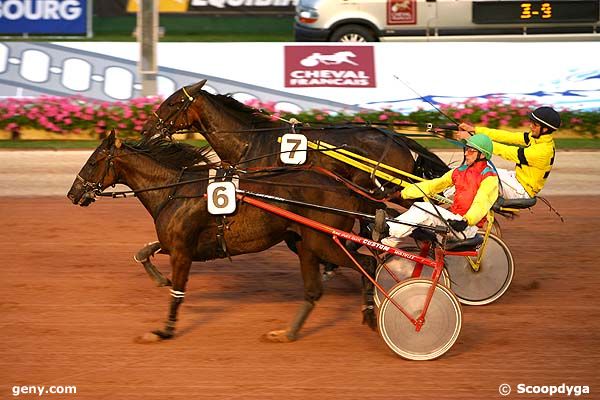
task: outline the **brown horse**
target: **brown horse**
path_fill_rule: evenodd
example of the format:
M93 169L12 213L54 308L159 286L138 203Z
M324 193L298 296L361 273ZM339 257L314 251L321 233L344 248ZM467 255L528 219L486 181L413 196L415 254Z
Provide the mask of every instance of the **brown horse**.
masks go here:
M233 164L244 167L282 165L279 159L280 145L277 138L293 129L315 143L321 140L335 146L341 146L350 151L407 172L427 178L437 177L448 171L447 165L438 157L412 139L379 128L366 126L343 126L321 128L301 126L292 127L289 123L274 121L268 117L228 96L211 94L201 89L207 81L203 80L195 84L178 90L163 102L154 115L150 116L144 125L143 134L145 138L160 137L169 137L176 132L192 130L201 133L221 159ZM383 197L384 194L369 174L345 163L318 152L309 151L306 163L320 166L372 191L375 196ZM415 152L418 156L415 161L411 152Z
M203 261L224 257L217 239L218 227L217 218L207 212L208 202L206 198L208 174L212 165L180 169L181 152L191 154L190 159L201 158L198 151L182 144L147 141L142 144L130 144L122 142L112 132L92 154L76 178L67 196L75 205L88 206L96 195L109 186L119 183L130 187L153 218L158 238L164 251L169 254L172 271L172 284L170 310L165 328L144 336L145 341L154 341L173 337L178 309L183 300L192 261ZM222 232L228 253L232 256L265 250L286 239L293 238L297 249L304 285L304 302L288 328L268 333L267 338L273 341L290 341L296 339L301 328L323 291L318 263L329 262L353 268L353 263L329 236L298 223L269 213L240 201L235 213L226 217L228 228ZM240 187L246 190L353 211L364 209L365 200L331 178L308 170L299 171L288 168L282 171L252 174L252 179L240 178ZM313 220L319 221L341 230L351 231L355 217L284 203L281 207ZM353 254L371 275L375 272L374 258L360 254ZM372 310L363 311L364 315L370 314L366 321L374 328L375 323ZM365 302L371 299L365 294Z
M446 164L437 156L411 139L382 129L366 126L343 126L319 128L293 126L270 118L228 96L211 94L201 89L207 81L203 80L195 84L178 90L163 102L154 115L150 116L144 126L143 134L146 139L162 137L169 138L176 132L189 130L201 132L213 149L221 159L244 168L281 165L279 136L292 130L301 133L313 142L323 141L404 171L427 178L437 177L448 171ZM322 167L366 190L375 198L381 198L396 189L388 183L377 181L369 174L348 164L318 152L308 151L306 163ZM161 249L160 242L154 242L141 249L136 256L152 277L156 270L149 257ZM373 214L376 207L371 202L363 212ZM361 234L368 235L365 224L361 224ZM401 205L408 207L412 202L403 201ZM159 285L168 285L167 281L158 281ZM418 155L415 161L412 152ZM334 268L329 264L328 269Z

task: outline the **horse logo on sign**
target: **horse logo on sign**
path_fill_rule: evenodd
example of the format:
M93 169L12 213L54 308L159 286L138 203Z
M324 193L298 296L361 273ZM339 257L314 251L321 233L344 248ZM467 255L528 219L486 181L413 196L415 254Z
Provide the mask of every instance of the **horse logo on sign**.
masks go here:
M387 0L387 23L390 25L415 24L417 17L417 5L415 0Z
M300 61L300 65L307 67L313 67L319 64L330 65L337 65L347 63L358 67L358 64L349 58L356 58L356 54L351 51L341 51L330 55L316 52L305 58Z

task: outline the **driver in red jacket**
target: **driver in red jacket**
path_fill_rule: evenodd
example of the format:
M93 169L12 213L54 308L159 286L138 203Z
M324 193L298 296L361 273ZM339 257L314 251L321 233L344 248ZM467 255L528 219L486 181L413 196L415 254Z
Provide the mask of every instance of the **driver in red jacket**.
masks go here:
M411 185L400 192L400 198L405 199L412 199L431 196L453 186L455 187L454 202L449 210L434 205L428 202L418 202L414 204L404 213L396 218L396 222L388 222L390 237L383 239L382 243L391 246L397 245L400 238L407 236L415 229L414 224L434 226L443 224L441 218L445 219L453 230L456 238L461 239L473 237L484 222L483 220L497 199L499 194L498 177L492 166L488 162L492 156L493 146L491 139L485 135L475 135L469 137L465 142L465 160L463 165L448 172L441 177ZM374 231L381 233L381 218L378 212L379 221L376 220Z

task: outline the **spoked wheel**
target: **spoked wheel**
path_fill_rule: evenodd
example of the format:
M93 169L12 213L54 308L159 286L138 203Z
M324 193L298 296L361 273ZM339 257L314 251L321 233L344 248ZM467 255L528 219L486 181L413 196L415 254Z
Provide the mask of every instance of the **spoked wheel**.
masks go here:
M418 332L415 326L389 299L385 298L382 303L379 312L379 327L381 336L392 351L404 358L412 360L428 360L436 358L442 355L450 349L457 339L461 329L462 315L459 301L447 287L437 284L425 316L425 322ZM432 281L424 279L410 279L394 286L390 292L390 297L403 308L415 319L419 317L425 304L426 297L432 285Z
M398 283L411 278L416 264L415 262L401 257L390 254L385 260L386 268L383 264L378 266L375 278L377 282L388 292L392 287ZM431 279L434 269L427 266L423 266L420 276L417 278L422 278ZM450 287L450 280L447 271L443 269L439 282L445 286ZM385 295L376 287L374 299L377 306L380 306L381 302L385 299ZM402 250L409 252L418 254L419 250L416 248L408 248ZM390 270L393 275L390 274Z
M445 256L445 266L449 274L453 291L461 303L471 305L483 305L488 304L496 300L504 294L510 285L514 274L514 262L510 251L504 242L494 235L490 235L487 242L478 271L473 269L467 257L455 256Z

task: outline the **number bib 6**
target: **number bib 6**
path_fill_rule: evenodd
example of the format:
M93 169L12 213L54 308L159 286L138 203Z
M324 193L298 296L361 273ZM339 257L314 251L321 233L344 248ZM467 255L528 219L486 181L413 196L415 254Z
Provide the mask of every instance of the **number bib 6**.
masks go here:
M234 213L236 209L236 188L233 182L229 181L223 182L213 182L208 185L207 190L208 212L213 215L225 215Z

